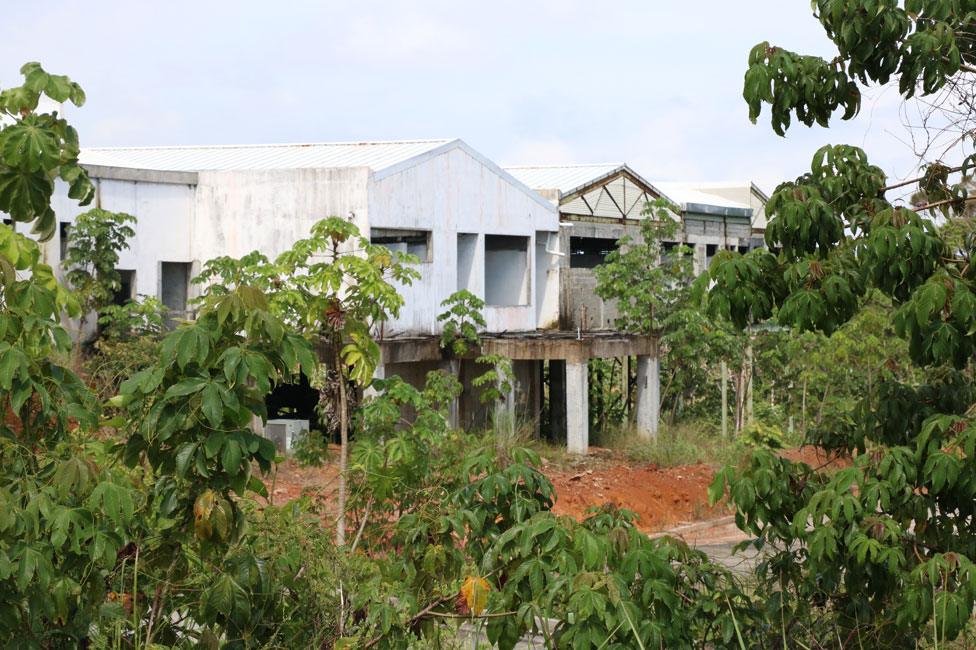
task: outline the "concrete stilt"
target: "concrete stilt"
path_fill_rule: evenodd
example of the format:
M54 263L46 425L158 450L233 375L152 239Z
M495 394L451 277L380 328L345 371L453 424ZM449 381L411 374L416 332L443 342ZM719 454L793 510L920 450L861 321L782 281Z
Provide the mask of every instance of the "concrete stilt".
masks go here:
M503 369L501 365L496 365L495 369L498 376L496 387L502 395L502 399L497 400L495 407L495 424L496 434L504 433L510 438L514 438L515 432L515 424L517 411L516 404L516 397L518 393L518 381L513 372L507 391L502 384Z
M448 403L448 423L450 427L455 429L460 427L460 396L457 396ZM461 360L457 359L448 360L446 371L452 376L461 381Z
M566 405L567 401L566 388L566 362L562 360L549 360L549 403L550 423L549 436L554 441L559 441L565 438L567 429L566 422Z
M375 369L373 375L373 379L386 379L385 364L378 364ZM374 397L379 393L370 386L363 389L363 398Z
M588 450L588 368L587 361L566 361L566 403L567 441L567 448L570 453L586 454Z
M638 435L645 439L652 439L657 433L658 429L660 405L660 389L659 366L658 358L650 356L637 356L636 416L635 421Z

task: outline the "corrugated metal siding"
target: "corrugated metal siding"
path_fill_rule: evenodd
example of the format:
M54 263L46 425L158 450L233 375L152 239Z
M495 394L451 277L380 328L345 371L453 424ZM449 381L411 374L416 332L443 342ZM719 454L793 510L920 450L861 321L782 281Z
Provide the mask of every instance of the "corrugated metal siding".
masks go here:
M447 144L452 140L414 140L416 141L254 145L112 148L83 149L80 159L83 164L165 171L209 171L365 167L378 170L392 166Z

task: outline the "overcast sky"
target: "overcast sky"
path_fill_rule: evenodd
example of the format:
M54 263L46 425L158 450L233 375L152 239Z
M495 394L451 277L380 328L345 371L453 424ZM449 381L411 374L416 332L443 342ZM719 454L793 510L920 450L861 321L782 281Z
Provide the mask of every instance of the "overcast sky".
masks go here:
M357 1L99 1L49 0L6 4L0 32L0 87L17 83L20 63L37 59L50 71L69 75L85 87L89 103L69 115L81 133L83 146L263 143L459 137L502 165L626 161L652 180L757 180L766 190L806 169L814 149L828 142L860 145L895 178L910 172L915 162L898 114L898 96L891 88L870 92L858 119L829 130L794 127L785 139L773 135L765 115L751 126L740 91L749 48L764 39L795 50L832 56L829 42L811 13L809 0L643 0L604 2L561 0L470 2L461 0Z

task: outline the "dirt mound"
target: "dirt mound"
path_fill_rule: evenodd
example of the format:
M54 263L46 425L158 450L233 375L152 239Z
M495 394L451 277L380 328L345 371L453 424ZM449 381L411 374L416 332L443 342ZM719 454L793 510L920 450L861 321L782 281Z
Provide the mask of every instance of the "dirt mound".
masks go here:
M629 464L618 460L608 467L604 461L594 463L583 460L571 469L562 469L544 465L543 470L553 483L558 494L554 512L583 518L589 508L609 504L636 512L639 528L648 532L662 530L684 523L709 519L727 514L728 510L724 505L708 507L707 489L715 474L715 468L702 464L664 468L651 465Z
M617 452L591 447L589 455L570 462L553 463L543 459L541 470L553 482L557 497L554 509L556 513L581 518L586 516L588 509L610 504L636 512L639 529L649 533L669 530L696 522L721 519L731 512L727 504L708 505L707 490L718 468L704 464L699 464L662 468L649 464L630 461ZM334 511L337 483L337 464L331 462L319 467L302 467L289 459L280 465L274 475L267 480L269 495L274 503L280 504L305 495L311 496L328 512ZM817 448L805 447L782 452L785 457L824 469L846 466L848 461L831 458ZM332 458L339 457L336 447Z

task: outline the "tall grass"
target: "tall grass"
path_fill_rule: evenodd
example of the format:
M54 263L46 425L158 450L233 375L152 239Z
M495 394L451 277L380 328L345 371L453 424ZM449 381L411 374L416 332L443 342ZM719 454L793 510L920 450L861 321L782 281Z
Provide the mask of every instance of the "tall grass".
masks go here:
M641 438L632 427L615 428L595 436L594 445L616 450L629 459L637 462L653 464L662 467L669 467L701 463L719 465L737 462L747 450L745 444L733 438L723 438L718 427L706 421L691 421L670 426L662 425L656 437L649 439Z

